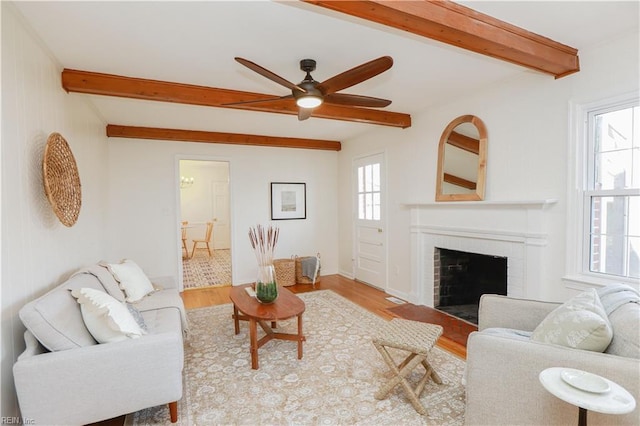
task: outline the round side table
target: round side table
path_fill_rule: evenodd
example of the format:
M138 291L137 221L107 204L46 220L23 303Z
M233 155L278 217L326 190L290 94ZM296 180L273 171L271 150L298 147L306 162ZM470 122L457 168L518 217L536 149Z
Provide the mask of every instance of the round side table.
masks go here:
M543 370L539 375L539 380L546 390L555 396L564 401L579 407L579 411L578 426L586 426L587 422L587 410L590 410L606 414L625 414L629 413L635 409L636 403L635 398L625 389L619 385L605 378L597 376L609 385L609 389L605 392L590 392L571 385L562 378L562 374L563 370L567 370L573 373L586 373L582 371L569 368L558 367L554 367Z

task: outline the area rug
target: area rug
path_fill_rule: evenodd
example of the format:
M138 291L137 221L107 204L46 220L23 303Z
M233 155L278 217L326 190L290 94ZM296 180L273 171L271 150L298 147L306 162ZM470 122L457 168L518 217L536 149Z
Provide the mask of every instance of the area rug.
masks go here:
M231 274L231 261L230 250L226 249L213 250L213 255L209 257L208 250L196 249L194 256L188 259L183 259L183 281L185 289L198 288L212 286L231 285L232 281Z
M430 362L443 380L441 386L430 381L420 398L429 413L423 416L417 414L398 385L385 400L374 399L374 391L389 378L388 368L371 342L372 336L385 320L329 290L300 294L306 305L304 316L304 355L302 360L297 359L296 342L272 340L259 349L259 370L252 370L249 349L248 324L242 321L240 335L234 335L231 304L187 311L192 334L185 347L184 393L179 405L179 425L395 425L462 425L464 421L464 388L461 383L465 362L436 346L431 351ZM168 407L162 406L143 410L128 416L126 425L170 425ZM297 323L293 319L277 323L282 332L295 332ZM420 368L410 379L416 382L424 369Z

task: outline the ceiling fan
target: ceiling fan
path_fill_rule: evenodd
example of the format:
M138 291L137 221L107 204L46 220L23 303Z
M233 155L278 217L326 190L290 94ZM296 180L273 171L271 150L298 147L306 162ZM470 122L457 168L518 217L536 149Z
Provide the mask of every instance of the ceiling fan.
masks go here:
M291 90L291 94L277 98L273 98L226 104L231 105L275 101L279 101L283 99L294 99L299 108L297 117L300 121L308 119L312 115L313 109L324 103L347 106L368 107L385 107L391 104L390 100L352 94L336 93L341 90L347 88L371 78L389 69L393 64L392 57L384 56L360 65L330 78L322 82L315 81L310 73L316 69L316 61L312 59L304 59L300 61L300 69L306 73L305 78L298 84L294 84L261 66L244 58L236 57L235 60L253 71Z

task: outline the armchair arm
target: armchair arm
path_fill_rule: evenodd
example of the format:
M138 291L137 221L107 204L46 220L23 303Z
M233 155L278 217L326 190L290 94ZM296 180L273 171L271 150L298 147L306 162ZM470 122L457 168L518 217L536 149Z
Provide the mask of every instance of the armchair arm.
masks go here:
M617 383L625 388L638 400L640 393L640 360L530 341L522 341L475 331L469 336L467 350L466 403L466 423L470 425L482 424L503 425L511 425L572 424L577 423L578 408L555 397L541 385L538 376L544 369L552 367L565 367L581 369L600 375ZM588 413L590 426L606 424L627 425L637 425L639 408L630 414L610 416L593 412Z
M64 351L41 353L28 348L13 367L14 378L22 415L38 424L85 424L118 416L145 408L179 400L182 394L183 345L180 333L159 333L114 343L101 344Z
M533 331L538 324L552 311L561 304L558 303L530 300L490 294L485 294L481 296L479 307L479 320L478 327L480 331L492 327L511 328L526 331Z

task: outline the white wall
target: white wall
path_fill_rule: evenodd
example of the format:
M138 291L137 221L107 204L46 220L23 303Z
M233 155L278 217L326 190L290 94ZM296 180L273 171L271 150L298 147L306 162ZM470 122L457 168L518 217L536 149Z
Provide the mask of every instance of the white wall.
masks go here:
M389 233L389 291L400 296L415 294L411 281L410 246L410 212L403 203L434 202L438 142L442 131L452 119L464 114L475 114L484 121L488 130L488 147L486 200L526 200L556 198L560 201L548 211L549 244L545 249L545 266L536 296L552 300L561 300L573 293L563 285L562 278L565 273L565 250L572 250L565 244L567 221L566 213L569 129L569 101L586 102L639 89L639 38L637 32L580 52L581 69L579 73L556 80L545 75L524 71L516 77L474 93L465 98L432 108L412 118L413 126L405 130L381 129L344 144L339 159L340 180L349 179L352 158L366 153L385 150L387 154ZM350 188L345 185L340 188L339 199L342 213L339 222L341 236L339 266L342 272L351 272L352 237ZM451 225L453 219L448 211L433 211L429 217L432 225ZM474 209L466 208L463 213L470 224L473 220ZM489 224L499 228L504 224ZM395 274L396 266L400 272Z
M61 67L55 62L22 22L12 5L2 1L2 132L1 136L2 212L1 302L2 306L1 363L2 393L0 416L18 415L11 370L15 360L24 348L22 336L24 328L18 317L18 310L27 302L64 280L71 272L102 257L104 238L104 214L106 203L106 141L104 124L80 97L69 97L60 86ZM41 170L43 153L48 135L53 132L59 132L65 137L75 157L80 176L83 194L81 211L76 225L68 228L61 224L53 213L44 193Z
M322 253L322 275L337 273L338 234L337 229L337 153L333 151L256 147L248 146L121 139L109 139L109 182L108 235L119 236L108 240L110 259L131 258L136 260L148 275L178 277L181 253L179 236L178 197L178 159L210 159L230 162L231 214L232 218L231 243L234 285L255 281L256 263L248 238L249 226L270 224L270 182L305 182L307 187L307 220L272 221L280 228L280 238L275 252L276 257Z

